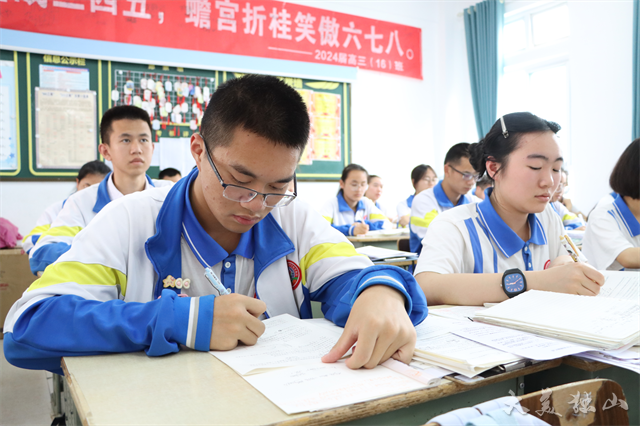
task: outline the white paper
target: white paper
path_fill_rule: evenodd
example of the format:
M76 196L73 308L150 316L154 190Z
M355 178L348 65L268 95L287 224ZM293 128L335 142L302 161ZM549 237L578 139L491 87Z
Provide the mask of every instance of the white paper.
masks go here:
M393 236L397 236L408 235L410 231L406 228L398 228L396 229L386 229L370 231L366 233L363 237L372 237Z
M601 271L605 277L605 282L601 289L598 297L613 298L635 301L636 303L640 302L640 272L636 271Z
M454 306L456 307L433 309L429 309L429 315L434 315L442 317L447 318L458 320L470 321L476 313L483 311L483 310L487 308L480 306Z
M414 257L418 254L409 252L387 249L379 247L371 246L365 246L363 247L356 248L356 252L364 255L368 257L372 260L388 259L393 258L399 258Z
M419 347L422 342L426 343L431 339L438 336L441 336L455 330L461 326L459 322L452 320L431 315L431 310L429 314L422 323L415 327L417 334L417 338L416 347Z
M18 170L18 149L16 111L15 69L13 61L3 61L0 61L0 170Z
M263 321L266 327L265 332L254 346L240 346L230 351L210 351L211 354L242 375L256 374L269 369L279 368L321 362L321 357L328 353L338 340L340 336L333 332L303 321L287 314L283 314Z
M350 370L342 360L332 364L318 364L293 367L244 377L248 382L280 408L288 414L310 411L315 411L348 405L426 388L426 385L382 366L371 369Z
M424 384L428 387L433 387L440 384L441 378L451 373L451 371L434 365L429 365L426 363L413 362L409 365L405 364L402 362L390 358L381 365L405 376L418 381Z
M41 64L39 67L39 87L43 88L63 90L86 91L90 89L89 82L89 70L84 68L45 65Z
M635 363L627 360L620 360L602 355L595 352L588 352L586 353L579 354L575 356L587 359L602 362L607 364L616 366L630 370L640 374L640 364Z
M561 340L540 337L533 334L507 328L478 323L471 323L465 327L457 329L453 333L457 335L494 348L500 350L534 360L550 360L595 349L594 348Z
M481 321L532 332L540 335L572 341L604 349L616 349L636 340L640 334L640 305L632 301L602 297L594 297L530 290L498 305L478 313L474 318Z

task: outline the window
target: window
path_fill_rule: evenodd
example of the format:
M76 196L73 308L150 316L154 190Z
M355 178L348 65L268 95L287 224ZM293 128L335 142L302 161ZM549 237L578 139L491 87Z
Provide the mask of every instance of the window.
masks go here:
M504 61L504 73L500 82L498 113L502 115L512 112L529 111L545 119L559 123L562 129L558 134L565 161L570 164L571 150L570 136L569 73L568 46L570 33L569 18L569 6L565 3L544 1L529 3L523 7L519 1L506 3L505 23L503 31L502 46Z

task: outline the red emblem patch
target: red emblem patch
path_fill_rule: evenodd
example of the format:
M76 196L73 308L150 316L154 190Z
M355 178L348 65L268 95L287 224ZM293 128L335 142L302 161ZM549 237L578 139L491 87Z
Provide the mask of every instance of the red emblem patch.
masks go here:
M289 272L292 288L294 290L298 287L300 283L302 278L301 271L300 267L294 262L290 260L287 260L287 264Z
M546 270L549 266L551 262L552 261L548 260L547 261L544 266L544 270Z

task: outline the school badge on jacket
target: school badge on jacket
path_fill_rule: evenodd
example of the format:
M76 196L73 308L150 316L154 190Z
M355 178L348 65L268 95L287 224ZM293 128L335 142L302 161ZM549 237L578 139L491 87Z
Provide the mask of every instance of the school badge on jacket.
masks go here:
M299 266L294 262L290 260L287 260L287 264L289 272L292 288L294 291L298 287L301 281L302 277L301 270Z

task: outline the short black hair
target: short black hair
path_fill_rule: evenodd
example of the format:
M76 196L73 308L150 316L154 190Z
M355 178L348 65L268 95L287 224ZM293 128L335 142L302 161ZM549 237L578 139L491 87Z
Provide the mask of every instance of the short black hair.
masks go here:
M469 149L469 143L462 142L455 145L450 148L445 157L444 164L456 164L463 158L470 158Z
M492 181L487 175L484 176L476 182L476 186L482 188L483 190L490 186L492 186Z
M637 138L627 147L620 157L613 170L610 177L609 183L612 190L621 196L627 196L636 199L640 199L640 138Z
M423 179L429 169L430 170L437 176L437 174L434 169L430 166L425 164L420 164L413 169L411 173L411 178L413 186L415 187L416 183Z
M113 107L106 111L102 117L100 125L100 134L102 143L109 145L110 141L110 136L112 129L112 124L114 121L126 119L131 120L142 120L148 124L150 132L152 128L150 118L147 112L142 109L135 106L125 105Z
M173 177L177 175L178 175L182 176L180 171L174 168L165 168L159 172L159 179L163 179L166 177Z
M471 144L469 148L470 158L470 163L479 175L483 176L486 171L486 160L491 160L501 164L499 172L506 166L510 154L517 149L522 135L529 133L538 133L550 131L556 133L561 129L560 125L554 122L543 119L529 112L518 112L508 114L503 116L506 132L503 132L501 120L497 120L482 140L477 143ZM493 181L495 177L489 176Z
M231 142L236 129L241 128L265 138L274 143L297 149L302 153L309 137L310 121L307 106L297 91L276 77L250 74L239 78L230 80L219 86L212 96L202 119L200 131L210 151L217 146L226 146Z
M94 160L86 163L81 167L76 178L79 182L83 179L88 175L101 175L103 176L108 174L111 170L106 164L98 160Z

